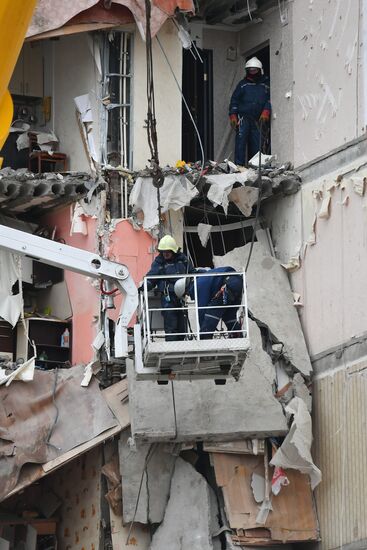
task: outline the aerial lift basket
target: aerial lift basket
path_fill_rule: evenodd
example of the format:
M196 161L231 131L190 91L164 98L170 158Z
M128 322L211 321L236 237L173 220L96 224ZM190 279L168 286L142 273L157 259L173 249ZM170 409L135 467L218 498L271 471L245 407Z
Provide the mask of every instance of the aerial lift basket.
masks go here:
M148 292L147 279L144 279L143 291L140 295L138 321L134 328L135 362L136 375L138 380L154 380L163 383L173 379L178 380L213 379L218 383L225 383L225 379L233 377L237 380L241 373L249 348L248 318L245 273L235 273L243 277L243 291L241 299L235 304L228 304L220 307L225 308L230 308L237 317L240 323L240 330L230 330L220 321L214 333L204 333L200 331L200 317L203 309L210 314L211 309L217 316L218 306L204 307L198 306L198 296L197 283L198 277L233 276L234 272L213 274L212 272L181 276L188 279L187 286L192 285L194 298L185 298L180 306L169 310L183 312L185 319L185 332L169 336L165 333L162 313L167 309L162 307L161 298L152 292ZM149 281L162 278L167 279L171 278L177 280L177 275L149 277ZM167 341L167 337L176 339L172 341Z

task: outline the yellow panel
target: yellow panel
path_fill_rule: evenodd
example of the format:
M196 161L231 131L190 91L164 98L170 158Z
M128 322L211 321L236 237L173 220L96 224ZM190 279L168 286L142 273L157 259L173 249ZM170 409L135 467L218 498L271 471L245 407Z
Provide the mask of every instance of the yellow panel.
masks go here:
M8 85L19 55L29 23L31 19L37 0L1 0L0 5L0 118L1 122L0 129L0 148L2 147L7 136L11 121L12 115L12 108L10 105L9 95L7 91Z

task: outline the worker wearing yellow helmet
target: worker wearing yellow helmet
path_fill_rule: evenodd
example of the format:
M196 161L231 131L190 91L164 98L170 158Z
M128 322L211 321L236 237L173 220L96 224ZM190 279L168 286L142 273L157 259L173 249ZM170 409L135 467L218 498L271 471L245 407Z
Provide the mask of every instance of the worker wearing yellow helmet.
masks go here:
M174 290L175 282L179 279L173 278L161 279L148 279L147 285L149 290L156 289L161 293L161 305L164 309L163 313L164 323L164 327L167 341L183 340L186 329L185 319L183 310L173 310L182 306L181 300L177 296ZM180 275L192 273L195 271L191 263L188 259L186 255L182 253L175 240L171 235L166 235L160 239L157 248L159 253L153 262L151 268L147 274L147 277L167 275Z

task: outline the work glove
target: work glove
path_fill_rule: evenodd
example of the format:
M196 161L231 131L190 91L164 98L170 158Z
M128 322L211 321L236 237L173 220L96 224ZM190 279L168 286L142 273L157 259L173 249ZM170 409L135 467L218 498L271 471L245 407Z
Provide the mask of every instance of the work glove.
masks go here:
M259 120L260 122L265 123L263 122L268 122L270 118L270 111L268 109L264 109L261 114Z
M229 116L230 122L230 126L231 124L232 129L236 129L238 125L238 118L236 114L232 114Z

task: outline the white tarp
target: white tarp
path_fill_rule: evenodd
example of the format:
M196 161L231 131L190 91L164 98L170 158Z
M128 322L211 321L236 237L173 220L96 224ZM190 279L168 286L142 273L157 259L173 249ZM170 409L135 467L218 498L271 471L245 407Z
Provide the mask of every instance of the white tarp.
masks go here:
M153 184L153 179L150 177L139 177L136 181L130 195L129 203L133 208L134 212L141 210L144 214L143 228L148 231L153 229L159 225L158 212L158 202L157 189ZM159 190L161 207L162 213L172 210L176 211L189 204L193 197L197 195L198 191L184 175L170 175L165 177L163 185Z
M321 472L314 463L311 455L312 433L312 422L310 414L304 401L298 397L294 397L285 408L286 413L293 416L293 421L289 431L281 446L275 454L270 463L273 466L278 466L285 469L292 468L310 476L312 490L321 482L322 475Z
M228 208L229 200L228 196L236 182L243 184L248 181L255 181L258 176L255 170L247 169L242 172L238 173L210 175L205 176L206 181L210 184L210 188L207 194L207 198L216 206L222 206L226 214Z
M7 251L2 250L0 253L0 317L7 321L14 327L18 321L23 308L22 294L12 295L12 287L20 277L20 271L17 262L17 256Z

